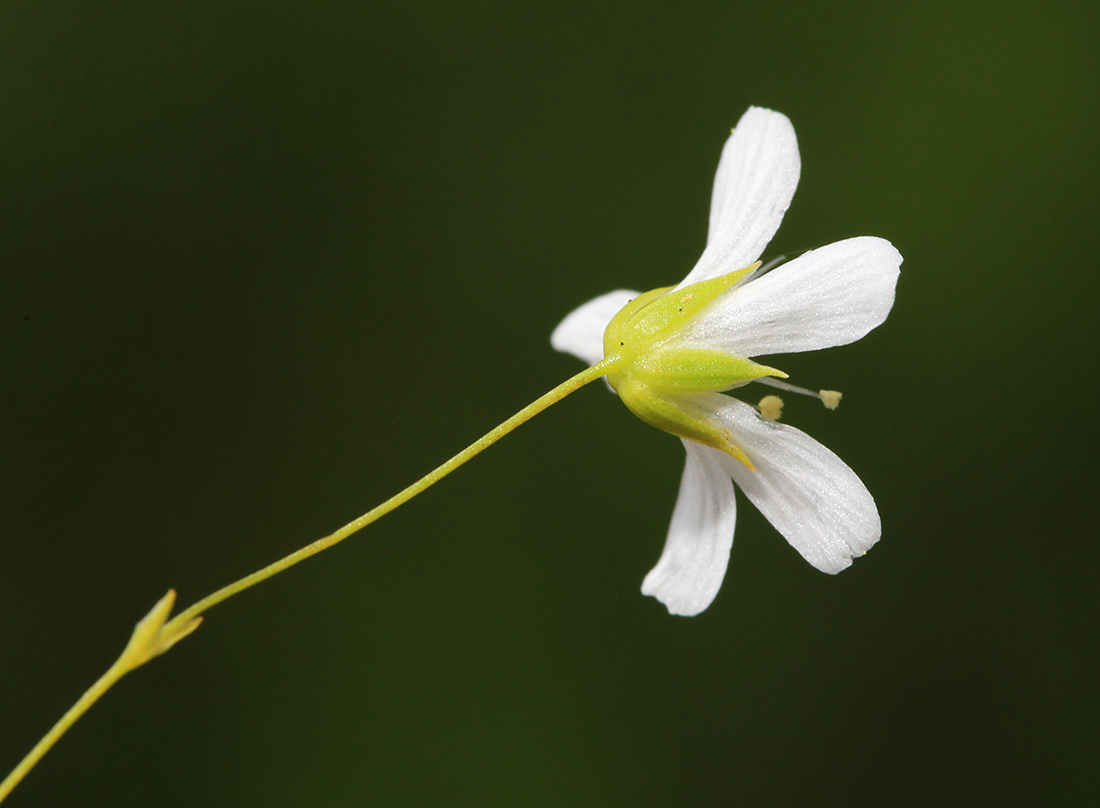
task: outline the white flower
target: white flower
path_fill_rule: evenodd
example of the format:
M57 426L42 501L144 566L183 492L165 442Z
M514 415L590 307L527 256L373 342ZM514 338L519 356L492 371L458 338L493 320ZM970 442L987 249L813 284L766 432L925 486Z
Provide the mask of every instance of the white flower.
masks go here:
M720 392L784 373L751 361L750 357L821 349L856 341L885 320L892 306L902 257L888 241L871 237L850 238L804 254L763 274L756 262L781 223L799 180L800 160L793 127L783 114L755 107L747 110L723 148L713 190L707 246L697 264L677 287L644 294L622 289L596 298L569 314L551 335L552 346L592 364L617 356L608 380L626 404L643 419L681 437L688 455L665 547L657 566L645 577L641 592L658 598L673 614L694 615L705 609L716 596L728 565L736 514L733 482L807 561L824 572L837 573L877 542L882 531L875 501L855 473L830 450L797 429L761 417L756 408ZM834 407L839 395L826 397Z

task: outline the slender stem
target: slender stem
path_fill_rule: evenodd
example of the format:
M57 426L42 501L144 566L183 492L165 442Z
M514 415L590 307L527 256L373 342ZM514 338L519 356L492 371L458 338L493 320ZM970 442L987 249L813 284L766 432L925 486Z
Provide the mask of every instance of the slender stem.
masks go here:
M532 417L586 384L612 371L619 358L609 357L568 380L533 402L434 470L390 499L331 534L207 596L165 623L163 621L171 607L170 599L157 623L156 637L144 639L150 644L143 654L128 657L129 647L107 672L92 686L20 763L0 785L0 803L77 719L126 673L169 647L197 626L196 618L205 611L238 593L338 543L406 502L438 481ZM156 646L156 638L167 640Z
M124 675L130 668L122 664L121 659L97 680L38 743L0 785L0 802L4 799L57 741L108 689Z
M326 537L318 540L204 598L174 617L164 628L170 630L189 621L217 604L336 544L403 504L447 475L532 417L586 384L607 374L611 365L616 359L604 360L571 378L533 402L459 453L393 497Z

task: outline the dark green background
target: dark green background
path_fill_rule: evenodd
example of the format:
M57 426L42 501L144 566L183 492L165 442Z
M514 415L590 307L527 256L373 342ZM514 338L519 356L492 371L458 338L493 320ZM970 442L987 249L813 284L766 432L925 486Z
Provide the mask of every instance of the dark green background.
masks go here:
M164 658L127 678L70 733L10 799L10 806L334 806L1097 805L1096 433L1099 20L1097 3L308 3L6 3L0 4L0 506L0 769L9 769L116 656L135 621L171 586L186 604L358 516L580 368L548 347L549 332L573 306L618 286L646 289L678 282L702 251L713 171L727 132L750 103L785 111L800 135L803 183L769 254L798 251L862 233L889 237L906 258L889 322L857 345L780 361L797 382L846 392L837 413L788 397L786 418L832 447L862 475L882 509L882 543L838 578L813 571L743 499L729 573L714 605L696 619L674 618L637 590L661 549L683 461L678 441L644 425L596 384L542 415L426 495L337 548L209 613L207 625Z

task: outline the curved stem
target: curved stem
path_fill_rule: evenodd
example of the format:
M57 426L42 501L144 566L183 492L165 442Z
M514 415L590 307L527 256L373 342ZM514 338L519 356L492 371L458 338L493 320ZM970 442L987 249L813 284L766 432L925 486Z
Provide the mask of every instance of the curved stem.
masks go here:
M602 361L578 374L542 396L425 476L385 502L326 537L322 538L259 570L209 595L174 617L166 626L166 630L182 625L230 597L338 543L411 499L447 475L532 417L586 384L607 374L613 362L613 358Z
M196 628L200 622L198 616L217 604L338 543L413 498L535 415L586 384L611 372L618 361L618 357L610 357L578 374L539 398L447 461L390 499L331 534L207 596L165 623L175 595L171 591L135 629L135 637L122 655L41 740L0 785L0 803L56 742L90 707L126 673L166 650Z

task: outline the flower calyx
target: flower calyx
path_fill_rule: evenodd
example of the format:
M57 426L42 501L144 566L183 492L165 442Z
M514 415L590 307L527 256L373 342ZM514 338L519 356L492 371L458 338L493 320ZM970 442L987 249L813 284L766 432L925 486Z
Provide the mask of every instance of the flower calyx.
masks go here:
M720 297L751 275L760 266L759 262L743 269L678 289L670 287L653 290L634 299L615 315L604 332L604 356L617 358L614 372L608 374L607 381L632 411L647 423L678 436L725 451L752 469L752 463L725 428L714 419L703 395L726 391L763 377L787 378L787 374L718 348L685 340L683 336L689 325Z

